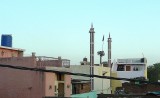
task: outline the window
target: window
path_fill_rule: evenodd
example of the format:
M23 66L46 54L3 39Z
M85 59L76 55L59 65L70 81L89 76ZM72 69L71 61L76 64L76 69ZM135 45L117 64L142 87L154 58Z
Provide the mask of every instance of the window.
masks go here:
M138 67L134 67L133 70L135 71L139 71L139 68Z
M118 71L124 71L124 65L118 65L117 70Z
M131 71L131 66L126 66L126 71Z
M83 84L81 84L81 90L83 90Z
M57 76L57 80L60 81L64 81L64 74L62 74L58 73Z

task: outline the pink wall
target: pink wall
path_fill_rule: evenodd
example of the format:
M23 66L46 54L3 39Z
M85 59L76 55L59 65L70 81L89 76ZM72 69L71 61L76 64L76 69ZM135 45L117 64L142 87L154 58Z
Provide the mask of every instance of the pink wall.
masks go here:
M45 73L45 96L55 96L55 86L56 74L54 73Z
M63 81L60 82L60 81L57 81L57 76L57 74L53 73L45 73L45 81L46 79L45 84L45 96L56 96L55 93L55 84L57 87L58 85L57 86L58 83L58 82L62 83ZM69 75L64 75L65 80L64 81L64 85L65 83L64 88L64 90L65 92L64 91L65 95L63 96L68 97L70 97L71 91L71 76ZM57 83L56 85L56 80L57 82ZM50 88L51 85L52 88ZM58 88L57 89L58 91Z
M65 97L70 97L71 93L71 75L65 75Z
M54 73L46 73L31 71L22 71L22 70L6 68L0 67L0 98L41 98L45 96L54 96L55 94L55 82L57 79L57 75ZM36 67L37 64L36 59L33 55L33 57L24 57L4 58L0 58L0 64L5 64L15 66L35 67ZM68 97L70 96L71 92L71 79L70 75L65 75L65 96ZM43 67L37 66L40 68L45 68L43 65ZM50 87L51 85L51 89ZM70 87L67 87L68 86Z
M23 55L23 51L14 50L12 49L8 49L0 47L0 56L1 58L8 57L22 57Z
M0 98L42 98L43 95L44 97L44 74L42 72L24 71L13 69L8 68L4 68L0 67ZM33 67L34 65L34 58L30 57L31 58L27 57L29 58L5 58L7 59L1 58L0 60L0 64L5 64L21 66Z

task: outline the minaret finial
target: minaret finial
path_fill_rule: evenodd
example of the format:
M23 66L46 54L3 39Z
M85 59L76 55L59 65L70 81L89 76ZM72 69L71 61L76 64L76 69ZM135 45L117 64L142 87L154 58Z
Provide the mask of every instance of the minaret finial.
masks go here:
M110 37L110 31L109 33L109 39Z
M93 28L93 23L91 23L91 28Z

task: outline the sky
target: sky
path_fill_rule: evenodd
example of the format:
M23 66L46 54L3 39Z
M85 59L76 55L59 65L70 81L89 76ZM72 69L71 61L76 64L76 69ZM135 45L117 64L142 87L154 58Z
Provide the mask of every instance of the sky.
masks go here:
M105 56L103 57L103 61L107 61L107 39L110 31L112 39L112 61L113 61L119 58L137 58L146 57L148 61L148 65L160 62L160 45L159 47L160 37L160 0L0 0L0 34L12 34L13 40L13 47L25 49L24 55L29 56L32 52L36 52L36 56L43 56L56 57L60 56L64 59L68 59L71 60L71 65L79 65L83 58L87 57L89 61L90 53L90 38L89 31L92 22L95 30L95 63L99 63L99 57L96 52L102 50L102 38L104 34L104 46Z

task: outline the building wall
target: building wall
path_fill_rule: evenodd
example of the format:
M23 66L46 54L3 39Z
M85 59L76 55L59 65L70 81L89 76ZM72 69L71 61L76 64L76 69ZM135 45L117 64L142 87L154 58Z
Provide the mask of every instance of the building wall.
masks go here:
M14 50L5 48L1 48L0 46L0 58L9 57L22 57L23 55L23 51Z
M55 73L44 73L45 75L45 96L47 97L51 96L55 96L55 81L57 80L56 77L57 77Z
M45 73L45 96L48 97L59 96L59 92L62 92L60 91L58 92L59 89L58 84L59 83L64 83L64 88L63 86L64 92L64 97L70 97L71 93L71 79L70 75L64 75L64 81L58 81L57 78L57 74L55 73Z
M117 71L117 77L120 78L131 78L140 77L144 77L144 71ZM122 83L127 82L122 80L121 80Z
M77 94L86 93L91 91L90 78L90 77L79 76L71 75L72 81L72 94ZM70 68L71 69L73 73L79 73L90 74L90 65L74 65L70 66ZM82 87L83 85L83 89L81 89ZM78 84L77 82L78 80Z
M1 66L0 71L1 72L0 79L0 94L1 98L42 98L40 97L44 96L44 74L41 72L25 71L7 68L2 68ZM6 64L15 66L15 65L19 66L23 66L32 67L34 66L34 58L30 57L31 58L27 57L29 58L1 58L0 60L0 64Z
M112 77L125 78L132 78L141 77L145 77L146 80L147 78L147 62L146 58L135 58L137 59L132 58L134 59L118 59L116 63L115 61L113 64L112 71ZM122 87L122 83L127 82L129 81L117 80L113 80L111 81L112 87L112 93L114 93L117 87ZM124 67L124 71L117 71L117 69L119 65L123 65ZM126 70L126 66L130 66L130 71L128 71ZM138 70L134 70L134 68L138 68ZM141 60L143 59L143 61Z
M122 82L119 80L111 80L111 86L112 92L111 92L113 95L117 87L122 87ZM112 72L111 75L113 77L117 77L117 73L116 72Z
M96 91L98 93L102 93L102 87L103 89L103 93L110 94L111 92L110 83L110 79L104 79L98 78L94 78L94 91ZM73 73L79 73L90 74L90 66L88 65L76 65L74 66L70 66L70 69L71 67ZM108 72L104 75L106 76L110 76L110 68L108 67L98 66L94 66L94 75L98 75L102 76L102 72L105 73L103 72ZM82 81L85 80L90 80L90 77L78 76L76 76L72 75L72 79L81 81L82 79ZM77 87L83 83L78 83L80 84L76 84L76 88ZM79 89L77 89L79 91L76 91L81 93Z
M74 65L70 66L70 68L71 69L73 73L79 73L90 74L90 65ZM85 80L90 80L90 77L78 76L72 75L72 77L71 75L72 79Z
M53 73L48 73L32 71L20 70L16 69L6 68L0 67L0 73L1 71L0 78L0 94L1 98L41 98L47 96L55 96L55 85L57 85L57 74ZM33 55L33 57L22 57L0 58L0 64L5 64L15 66L21 66L35 68L35 67L39 68L43 68L45 69L46 67L35 66L37 65L36 59ZM65 77L64 84L65 86L63 87L65 92L65 96L68 97L70 96L71 92L71 87L70 89L71 83L71 77L67 75ZM62 68L58 67L50 67L49 69L53 70L64 71L66 70L67 72L67 68L60 69Z
M145 66L144 75L145 78L148 79L147 74L147 66Z
M62 61L58 60L49 60L45 61L41 60L43 61L39 60L37 62L37 66L44 66L57 67L62 67Z
M61 98L63 94L63 97L70 97L72 91L71 90L71 77L70 75L55 73L56 74L52 73L46 73L46 83L45 83L47 87L46 88L46 92L48 92L46 96L52 96L50 97L56 96L60 96ZM53 70L66 72L70 72L70 69L62 67L45 67L46 70ZM49 91L48 87L51 85L53 89L50 89ZM59 84L64 84L63 88L62 86L61 88ZM61 78L61 80L57 78L60 76ZM62 91L60 90L64 90L64 94Z
M110 79L95 78L94 79L94 91L98 92L96 93L99 94L103 92L104 94L110 94L111 92L110 83ZM108 67L98 66L94 66L94 75L104 76L101 74L105 73L107 73L103 75L106 76L110 76L110 68ZM103 88L103 91L102 90Z
M31 67L35 67L36 63L35 61L37 60L33 57L9 57L7 58L0 58L0 64L6 64L14 66L20 66Z
M72 94L78 94L87 93L91 91L91 87L90 84L92 83L88 82L82 83L84 82L80 83L73 83L72 86Z
M65 88L64 92L65 90L65 97L70 97L72 91L71 88L72 90L71 86L72 88L71 83L71 75L64 75L65 80L64 81L65 85L64 90Z

